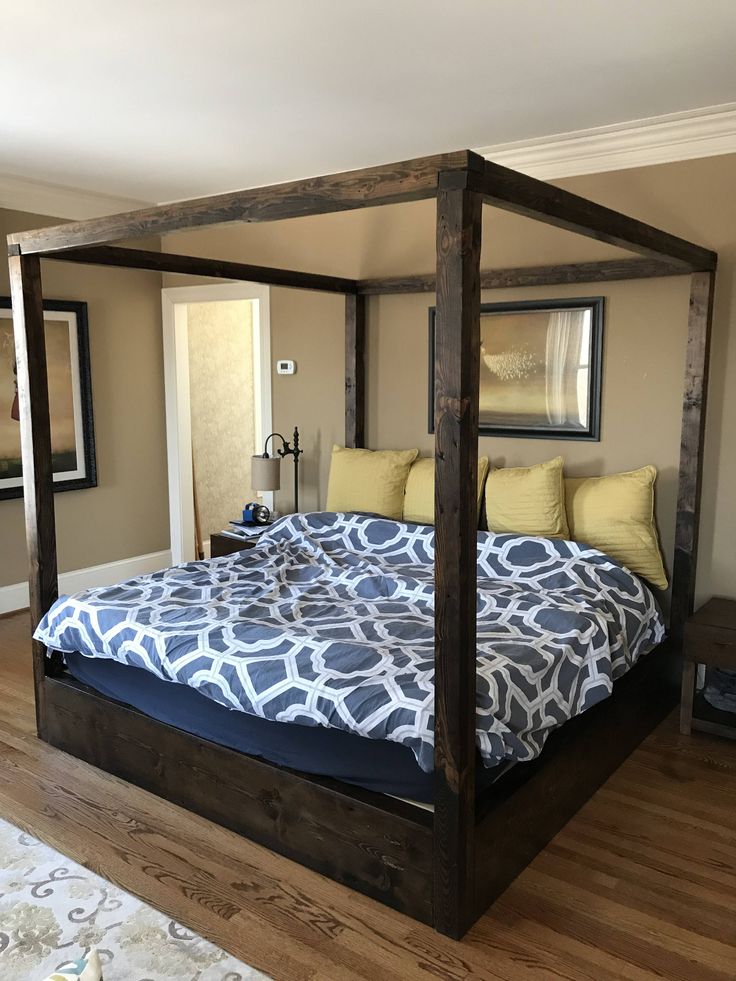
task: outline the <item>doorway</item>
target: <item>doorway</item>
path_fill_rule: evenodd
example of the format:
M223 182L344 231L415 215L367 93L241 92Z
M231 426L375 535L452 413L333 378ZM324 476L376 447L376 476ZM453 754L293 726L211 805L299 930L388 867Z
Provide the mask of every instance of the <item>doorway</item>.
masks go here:
M259 497L250 488L250 456L261 451L265 437L272 431L269 287L248 283L227 283L212 285L163 289L162 309L172 564L195 560L200 549L208 556L209 536L240 516L244 504ZM265 492L259 496L268 507L273 508L273 495Z

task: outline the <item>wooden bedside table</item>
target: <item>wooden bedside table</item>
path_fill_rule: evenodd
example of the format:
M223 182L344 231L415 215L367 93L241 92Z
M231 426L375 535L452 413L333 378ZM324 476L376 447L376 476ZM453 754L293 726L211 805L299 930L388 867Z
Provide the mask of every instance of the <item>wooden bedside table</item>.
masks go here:
M238 539L219 532L211 534L210 539L210 554L211 558L221 557L255 547L258 540L258 536L248 539Z
M695 691L697 665L702 664L729 670L736 670L736 600L714 597L690 617L685 626L680 725L680 732L689 735L692 729L736 739L736 713L726 712L715 708L706 701L703 694Z

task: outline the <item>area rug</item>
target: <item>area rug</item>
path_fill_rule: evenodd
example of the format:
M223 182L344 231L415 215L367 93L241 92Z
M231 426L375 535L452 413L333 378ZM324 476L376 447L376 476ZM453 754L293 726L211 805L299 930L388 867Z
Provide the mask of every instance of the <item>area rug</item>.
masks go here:
M86 956L94 948L100 956L105 981L269 981L266 976L229 956L222 950L147 905L0 818L0 980L5 981L41 981L62 965Z

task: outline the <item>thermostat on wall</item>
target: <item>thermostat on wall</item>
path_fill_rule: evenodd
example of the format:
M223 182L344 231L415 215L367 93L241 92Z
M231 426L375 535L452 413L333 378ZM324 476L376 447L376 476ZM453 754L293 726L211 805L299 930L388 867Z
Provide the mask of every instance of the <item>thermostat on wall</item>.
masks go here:
M281 375L291 375L295 374L296 368L296 363L292 360L277 360L277 373Z

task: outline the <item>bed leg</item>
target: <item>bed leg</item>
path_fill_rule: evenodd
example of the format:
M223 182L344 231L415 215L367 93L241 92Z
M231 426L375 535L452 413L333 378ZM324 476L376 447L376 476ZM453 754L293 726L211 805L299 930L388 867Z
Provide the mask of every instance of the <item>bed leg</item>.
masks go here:
M475 823L475 783L477 512L478 405L479 401L481 196L457 184L457 174L444 182L441 174L437 202L437 306L435 348L435 531L435 801L433 847L433 904L435 929L459 939L475 919L474 843Z
M19 402L26 532L29 558L29 586L31 625L33 631L58 596L58 589L49 402L40 264L38 255L17 255L9 256L10 285L12 298ZM32 640L32 653L36 708L37 732L42 739L46 739L45 696L45 677L47 673L56 673L59 666L55 661L50 664L45 646Z
M673 642L681 650L685 622L694 609L706 413L715 277L715 272L696 272L691 277L685 381L684 389L675 549L673 568L670 631Z

